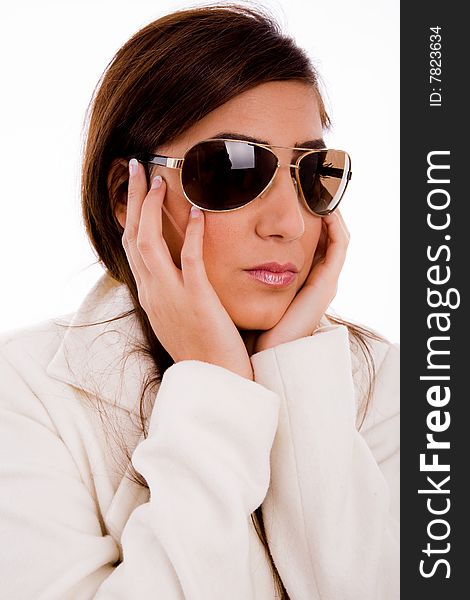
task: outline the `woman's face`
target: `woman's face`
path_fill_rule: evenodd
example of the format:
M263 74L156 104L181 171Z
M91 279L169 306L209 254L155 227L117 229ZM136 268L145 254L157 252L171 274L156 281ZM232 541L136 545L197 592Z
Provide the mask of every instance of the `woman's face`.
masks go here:
M271 186L262 196L240 209L225 213L205 212L203 252L205 267L209 280L234 323L240 329L268 330L279 321L308 276L321 231L322 220L308 211L298 197L288 164L295 161L290 150L274 148L281 164ZM221 132L233 134L242 139L245 135L271 145L286 146L304 146L308 142L322 139L322 127L318 105L314 91L304 83L290 81L265 83L239 95L210 113L172 142L158 148L159 153L172 157L182 157L187 149L202 140L221 136ZM159 173L166 180L167 188L164 204L181 230L185 231L191 206L182 193L179 170L158 167L152 174ZM259 281L247 271L258 265L269 262L293 263L299 271L288 286L278 286ZM163 211L163 233L175 264L181 268L180 256L183 239Z

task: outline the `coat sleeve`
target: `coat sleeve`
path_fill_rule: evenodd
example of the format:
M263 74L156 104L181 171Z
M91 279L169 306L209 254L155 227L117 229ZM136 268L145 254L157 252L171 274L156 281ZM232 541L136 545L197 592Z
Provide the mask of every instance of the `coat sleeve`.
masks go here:
M328 325L310 336L263 351L251 357L256 380L281 396L279 423L271 455L271 485L263 505L263 517L273 558L290 597L297 600L397 600L399 596L399 531L398 526L399 492L399 356L398 346L381 342L374 354L377 368L373 398L363 426L358 430L356 424L356 395L347 327L341 325Z
M270 473L269 457L277 424L280 399L264 387L218 366L198 361L184 361L171 366L163 376L149 425L149 436L135 448L131 461L149 484L150 500L135 509L125 525L122 536L123 561L118 564L119 552L116 542L103 529L93 498L79 473L73 457L58 433L44 405L7 361L0 361L1 380L0 417L0 527L2 542L0 564L1 596L10 600L82 600L94 598L101 600L127 600L139 598L180 599L253 598L249 558L249 516L262 502L268 489Z

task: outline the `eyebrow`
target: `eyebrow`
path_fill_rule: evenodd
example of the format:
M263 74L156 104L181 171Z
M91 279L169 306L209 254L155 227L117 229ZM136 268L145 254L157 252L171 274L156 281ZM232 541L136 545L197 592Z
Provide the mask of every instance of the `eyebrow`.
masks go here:
M220 132L213 135L212 138L222 138L234 140L241 140L249 142L258 143L270 146L270 142L242 134L231 132ZM300 143L296 142L294 147L298 148L321 149L326 148L324 140L321 138L310 140L306 140Z

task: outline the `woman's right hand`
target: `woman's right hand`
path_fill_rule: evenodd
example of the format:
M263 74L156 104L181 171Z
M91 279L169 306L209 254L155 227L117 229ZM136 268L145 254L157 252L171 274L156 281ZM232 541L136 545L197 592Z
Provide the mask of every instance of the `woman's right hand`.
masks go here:
M253 381L253 370L245 345L235 325L219 299L207 276L203 259L204 214L198 209L191 211L181 252L181 271L174 263L162 232L162 206L166 190L165 180L154 178L151 189L147 191L147 182L143 166L137 161L131 160L130 167L126 221L122 242L137 285L139 302L147 314L154 333L175 362L186 360L197 360L221 366Z

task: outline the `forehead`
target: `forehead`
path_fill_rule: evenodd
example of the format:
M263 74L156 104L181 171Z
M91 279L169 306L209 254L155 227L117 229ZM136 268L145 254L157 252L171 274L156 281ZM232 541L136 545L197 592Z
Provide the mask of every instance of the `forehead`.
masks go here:
M289 81L287 82L270 82L259 85L235 97L210 113L190 128L171 146L183 151L198 141L212 137L221 131L227 132L234 131L278 146L296 146L304 140L322 139L323 131L316 92L312 87L300 82Z

